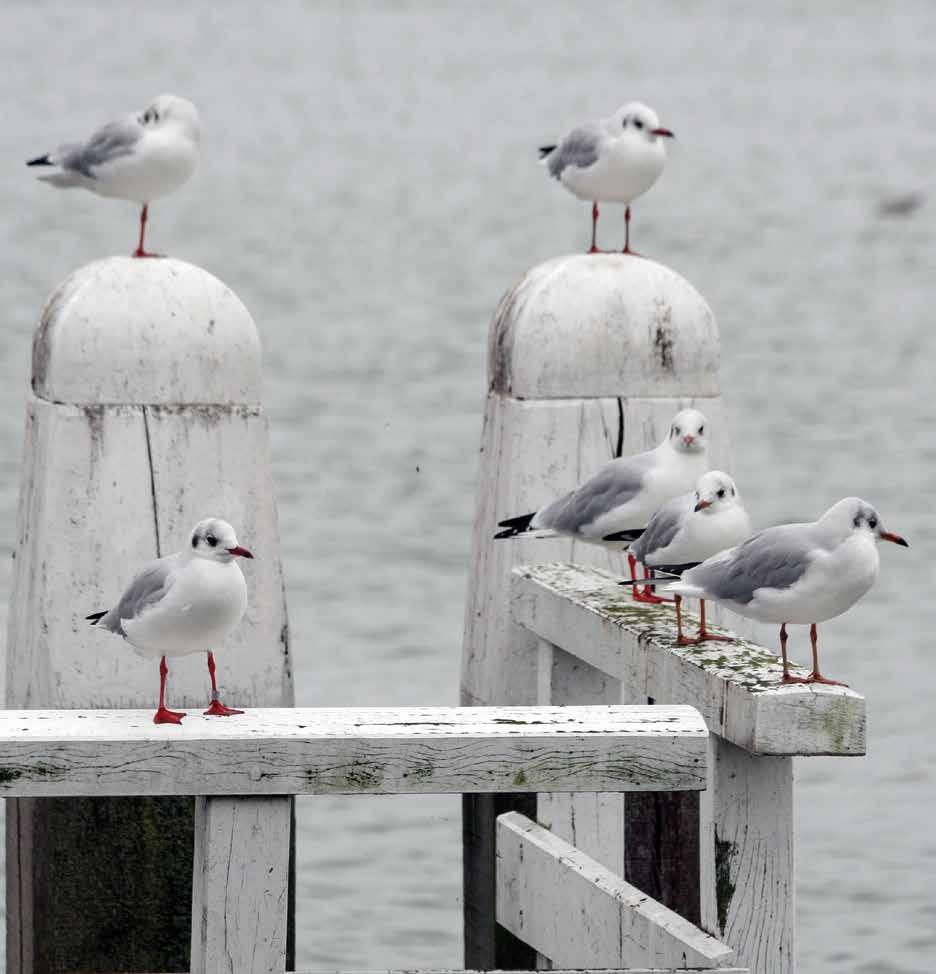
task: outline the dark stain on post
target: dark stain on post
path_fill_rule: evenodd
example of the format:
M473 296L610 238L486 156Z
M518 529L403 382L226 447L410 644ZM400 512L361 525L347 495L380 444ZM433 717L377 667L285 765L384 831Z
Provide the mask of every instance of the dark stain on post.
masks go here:
M32 390L38 396L42 395L40 388L45 385L50 357L51 335L62 307L71 295L72 276L69 276L50 297L42 311L39 323L34 334L32 352Z
M719 839L717 828L715 828L715 849L716 897L717 915L719 931L723 935L726 928L730 904L735 892L736 887L731 878L731 860L738 852L736 843Z
M672 307L657 300L657 313L654 338L654 346L659 356L660 366L663 371L672 373L674 369L674 360L673 353L674 341L672 331Z

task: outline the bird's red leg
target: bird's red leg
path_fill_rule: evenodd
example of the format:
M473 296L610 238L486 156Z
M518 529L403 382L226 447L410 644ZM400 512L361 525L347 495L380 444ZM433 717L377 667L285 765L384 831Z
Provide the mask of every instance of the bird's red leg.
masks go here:
M211 702L208 708L204 713L205 715L222 716L227 716L243 714L243 710L236 709L227 707L221 703L216 681L214 654L208 650L208 668L211 680L212 687Z
M812 648L813 662L813 670L806 682L823 684L827 685L848 686L845 683L827 678L821 675L819 668L817 644L818 643L817 626L814 622L810 629L810 636Z
M731 637L721 635L708 632L706 628L705 607L705 601L703 598L700 602L700 625L698 635L698 642L709 641L717 641L732 642Z
M786 684L799 684L809 682L810 679L791 675L788 671L787 640L786 624L781 624L780 635L781 650L783 663L783 671L782 682Z
M682 597L677 593L674 598L676 613L678 633L677 644L678 646L694 645L698 643L699 639L685 636L682 629L681 608Z
M623 249L622 253L640 257L641 255L635 251L631 250L629 243L629 233L631 218L631 209L628 204L625 211L625 246Z
M159 703L158 708L154 716L154 724L166 723L181 724L185 712L178 712L167 709L165 705L165 689L168 670L166 663L165 656L162 656L160 663L160 684Z
M596 231L599 212L597 202L593 202L592 216L593 220L591 247L588 253L592 254L600 252L596 244Z
M132 256L138 258L156 258L163 255L147 252L144 248L144 244L145 228L148 216L148 204L144 204L142 208L140 220L140 232L138 246Z
M642 591L636 591L633 597L635 601L648 604L660 604L668 600L653 594L651 585L645 585ZM648 580L652 578L652 574L651 570L644 566L644 579Z
M631 575L632 595L635 600L637 600L639 594L637 584L637 577L636 573L637 559L633 554L628 553L627 557Z

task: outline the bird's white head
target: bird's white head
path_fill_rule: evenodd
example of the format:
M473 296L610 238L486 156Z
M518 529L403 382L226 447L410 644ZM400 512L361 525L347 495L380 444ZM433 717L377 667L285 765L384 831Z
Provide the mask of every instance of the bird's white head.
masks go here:
M705 473L696 481L695 496L696 503L694 508L696 512L703 511L709 514L717 513L740 504L740 495L733 479L727 474L721 471L713 470Z
M612 117L612 134L625 135L635 140L641 140L652 143L657 143L666 138L674 138L673 132L669 129L661 126L658 116L650 107L638 102L632 102L619 108Z
M878 513L873 506L859 498L849 497L839 501L826 511L819 520L820 527L828 530L844 540L852 534L863 533L869 535L876 541L884 540L909 548L908 543L900 536L885 530Z
M173 127L180 129L193 141L197 143L200 139L200 121L198 112L194 104L185 98L169 94L164 94L155 98L139 116L140 123L146 127L154 129Z
M253 558L252 552L239 545L233 528L229 523L219 518L211 517L201 520L193 529L190 536L189 550L194 556L222 562L228 562L235 557Z
M697 454L704 453L707 448L706 425L706 417L696 409L688 408L679 412L672 421L667 441L674 450L682 453Z

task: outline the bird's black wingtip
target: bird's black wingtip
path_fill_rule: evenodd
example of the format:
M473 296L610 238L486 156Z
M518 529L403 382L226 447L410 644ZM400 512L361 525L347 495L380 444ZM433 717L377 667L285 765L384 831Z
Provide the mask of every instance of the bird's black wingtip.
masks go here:
M53 164L48 154L26 161L26 166L51 166Z
M85 619L93 624L95 624L102 618L106 615L108 610L96 612L85 617Z
M554 145L550 145L548 146L542 146L538 148L539 153L539 157L541 160L545 158L549 155L555 150L556 146Z

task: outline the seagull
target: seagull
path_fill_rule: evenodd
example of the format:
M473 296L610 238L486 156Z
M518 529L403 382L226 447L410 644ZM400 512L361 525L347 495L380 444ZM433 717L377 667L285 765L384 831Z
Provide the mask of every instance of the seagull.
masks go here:
M780 525L758 532L738 546L717 554L684 573L679 581L669 584L666 589L682 596L719 601L737 614L763 622L779 624L784 683L842 684L820 674L817 647L817 624L842 614L867 593L878 576L879 558L876 542L882 540L909 547L905 539L884 529L875 507L858 498L849 497L838 501L815 522ZM786 625L809 624L814 668L807 678L788 674Z
M631 456L614 459L582 485L538 511L500 521L496 538L567 536L622 551L640 536L652 516L663 503L692 489L698 478L707 468L706 417L695 408L681 410L674 418L665 439L653 450ZM628 554L635 601L658 603L663 600L647 591L639 593L636 587L636 557Z
M197 109L189 100L169 94L156 97L144 111L106 124L93 133L87 141L63 144L55 150L28 161L27 166L53 170L39 174L38 179L60 188L82 187L102 196L134 201L142 205L138 246L132 257L157 257L143 248L149 203L179 188L193 173L199 157L200 125Z
M679 576L720 551L739 544L751 534L751 524L735 482L727 473L711 470L699 477L694 491L677 497L663 505L651 518L645 531L629 550L637 560L650 569L658 569L666 574ZM697 638L686 637L683 632L681 614L681 597L678 593L675 598L679 645L693 645L707 640L728 641L726 637L708 632L706 628L704 598L700 604L700 625Z
M247 606L247 591L244 576L235 558L253 558L252 552L239 545L233 527L223 519L210 517L200 521L191 532L189 544L184 550L148 563L134 578L115 607L88 615L87 620L125 638L141 655L161 658L159 703L153 723L180 723L185 713L167 709L165 705L166 657L206 651L212 692L206 715L229 716L244 713L222 705L216 681L214 656L209 646L220 641L240 622Z
M596 236L599 202L626 203L625 217L626 235L623 253L633 253L629 248L630 203L649 189L662 173L666 158L665 139L674 137L672 131L661 126L655 111L642 103L632 102L622 107L609 118L587 123L572 130L558 144L539 147L540 159L547 167L549 174L580 199L592 201L592 239L589 253L597 253Z

